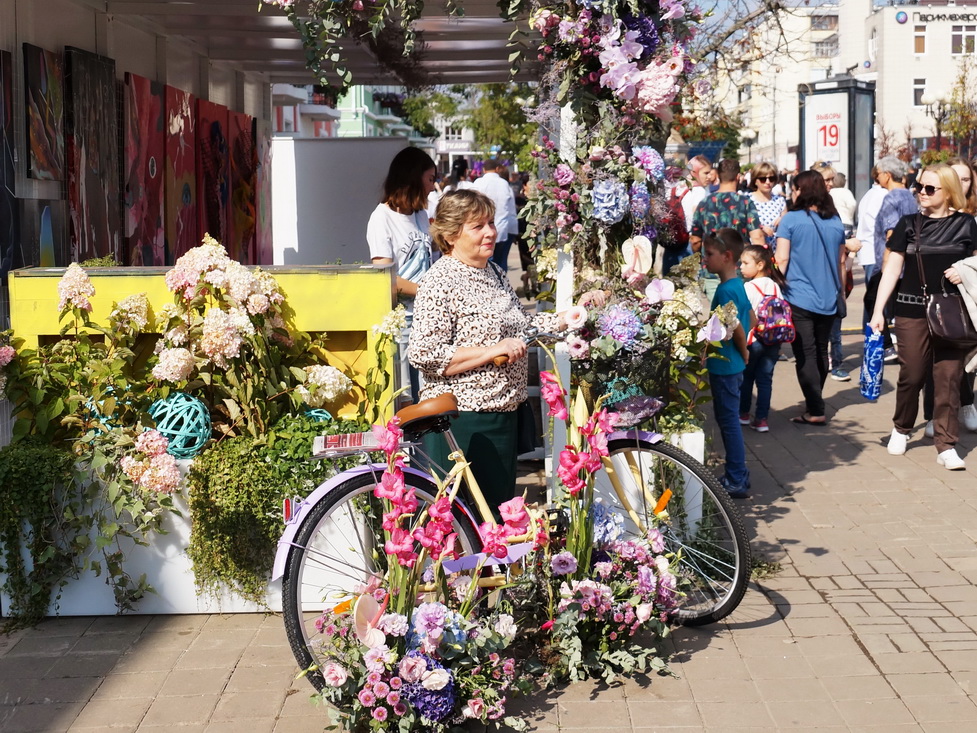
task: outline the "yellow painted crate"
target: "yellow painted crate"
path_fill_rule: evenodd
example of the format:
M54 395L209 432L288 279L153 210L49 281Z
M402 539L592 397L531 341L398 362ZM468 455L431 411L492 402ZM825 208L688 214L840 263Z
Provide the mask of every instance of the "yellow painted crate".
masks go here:
M274 276L286 298L287 305L294 313L293 327L312 333L327 333L328 362L344 371L350 371L362 377L370 367L375 365L373 326L379 324L395 304L395 280L392 267L377 267L370 265L345 266L274 266L261 268ZM58 339L63 324L59 322L57 285L64 273L64 268L27 268L9 272L8 278L10 297L10 318L15 337L22 339L28 349ZM90 299L93 307L90 317L93 322L105 325L114 304L133 294L146 293L154 312L174 299L165 284L166 267L115 267L86 269L97 294ZM354 415L357 401L362 395L355 395L338 410L340 415Z

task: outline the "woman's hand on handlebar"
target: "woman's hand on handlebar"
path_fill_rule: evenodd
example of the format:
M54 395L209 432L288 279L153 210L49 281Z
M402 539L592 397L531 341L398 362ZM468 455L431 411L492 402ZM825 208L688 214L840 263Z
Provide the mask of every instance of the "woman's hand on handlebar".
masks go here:
M495 364L500 365L509 362L513 362L525 357L528 350L527 345L524 340L517 338L507 338L499 342L494 348L497 353L492 360Z

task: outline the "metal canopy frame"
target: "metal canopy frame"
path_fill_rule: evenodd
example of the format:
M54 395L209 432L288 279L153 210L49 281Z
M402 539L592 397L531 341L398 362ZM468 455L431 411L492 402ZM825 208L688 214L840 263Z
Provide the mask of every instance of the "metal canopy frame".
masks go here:
M226 62L243 71L263 75L268 82L304 85L318 81L306 66L305 55L298 32L277 7L263 4L260 13L257 9L260 0L108 0L104 5L107 13L120 21L151 29L162 35L187 41L213 61ZM496 0L464 0L465 17L446 17L441 3L428 3L423 16L415 25L426 44L420 66L427 69L436 84L470 84L506 81L510 78L507 43L513 24L500 18ZM354 84L399 84L398 80L388 71L380 67L366 45L350 40L345 49ZM530 79L534 66L528 58L519 76Z

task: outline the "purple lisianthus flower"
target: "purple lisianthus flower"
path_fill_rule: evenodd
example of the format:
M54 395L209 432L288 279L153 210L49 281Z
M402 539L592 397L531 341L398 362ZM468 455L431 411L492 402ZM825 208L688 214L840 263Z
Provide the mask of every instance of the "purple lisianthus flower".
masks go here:
M571 574L577 570L577 561L573 554L567 551L565 551L553 556L551 560L551 567L553 574L559 576Z
M439 635L443 630L447 614L447 609L443 604L437 603L423 603L416 608L413 614L413 622L414 628L420 635L431 634Z
M556 168L554 172L554 178L559 185L564 186L571 184L575 179L575 174L572 168L561 162Z
M638 591L642 594L647 596L655 594L657 587L657 578L655 574L654 569L648 566L642 566L637 569L638 581Z

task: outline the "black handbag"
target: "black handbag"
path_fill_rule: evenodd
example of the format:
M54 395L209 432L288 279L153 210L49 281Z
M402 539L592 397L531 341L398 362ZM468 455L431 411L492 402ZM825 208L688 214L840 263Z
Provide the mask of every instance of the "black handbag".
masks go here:
M962 296L957 293L947 293L945 287L946 278L941 278L941 292L932 294L928 293L921 253L921 237L922 217L917 215L915 222L915 243L917 263L925 306L926 321L931 335L934 339L962 348L970 349L977 345L977 332L971 320Z

